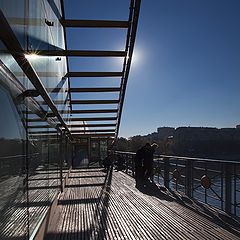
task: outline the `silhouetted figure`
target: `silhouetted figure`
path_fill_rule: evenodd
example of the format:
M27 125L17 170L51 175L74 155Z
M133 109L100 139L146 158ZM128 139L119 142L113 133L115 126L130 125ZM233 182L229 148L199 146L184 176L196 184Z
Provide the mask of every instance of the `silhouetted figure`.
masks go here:
M104 158L103 163L104 168L107 172L109 170L112 164L113 160L113 155L112 154L108 155L108 156Z
M150 179L153 183L153 163L154 153L156 149L159 146L155 143L154 142L151 146L150 144L150 148L147 148L147 152L146 150L143 162L143 167L144 177L143 175L144 180L144 184L150 183L148 181L149 177Z
M116 165L115 169L116 171L120 171L124 170L124 163L123 159L120 155L116 155L116 159L115 164Z
M147 158L151 155L151 145L148 143L147 143L137 151L135 157L135 173L136 187L139 188L143 187L144 186L144 182L145 170L144 163L147 162Z

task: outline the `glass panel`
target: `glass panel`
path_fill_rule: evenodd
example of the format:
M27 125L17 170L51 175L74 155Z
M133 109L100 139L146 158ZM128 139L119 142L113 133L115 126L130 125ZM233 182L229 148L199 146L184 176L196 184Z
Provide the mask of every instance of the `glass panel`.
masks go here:
M61 140L58 131L54 128L58 121L56 117L48 118L48 122L44 121L47 112L52 112L40 96L34 98L24 96L25 91L34 87L1 41L0 42L0 100L1 104L0 127L0 212L0 239L12 238L25 239L31 237L40 222L60 189L60 162L62 158L65 169L69 168L71 161L71 147L69 142L61 156L60 146ZM28 0L0 0L0 7L22 46L23 50L36 50L65 49L63 29L58 19L61 18L61 8L60 0L49 1L45 0L38 1ZM66 58L62 57L58 60L54 57L25 57L29 61L48 92L53 101L58 100L66 100L69 94L64 90L68 88L68 79L64 77L67 71ZM61 110L69 110L68 104L66 102L56 107ZM54 21L53 26L48 26L47 21ZM69 119L69 111L63 117ZM55 121L55 125L51 125L51 121Z
M108 147L107 140L100 140L100 159L102 160L107 157L107 153Z
M100 150L99 141L96 141L92 140L91 143L91 162L98 162L100 157Z
M27 236L27 205L26 201L27 197L26 192L26 163L25 165L26 157L26 138L25 131L22 125L21 119L10 95L10 92L3 88L0 80L0 100L1 104L0 109L1 112L0 117L0 194L0 216L1 214L0 223L0 239L14 238L23 239Z

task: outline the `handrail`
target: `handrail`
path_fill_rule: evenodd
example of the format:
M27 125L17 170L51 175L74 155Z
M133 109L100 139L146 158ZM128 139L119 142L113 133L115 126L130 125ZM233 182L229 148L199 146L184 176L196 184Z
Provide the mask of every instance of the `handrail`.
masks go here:
M34 153L36 154L32 154L26 155L28 154L18 155L10 156L0 157L0 160L9 159L13 158L17 158L29 156L36 156L41 154L39 153Z
M203 202L214 207L222 210L231 215L240 217L240 161L232 161L211 159L187 157L163 155L154 155L155 160L153 166L153 173L154 181L165 186L166 188L174 190L184 194L189 197L201 202ZM135 159L134 157L136 153L132 152L114 151L115 154L120 156L122 169L124 172L133 177L135 176Z
M214 162L229 163L236 164L240 164L240 160L238 161L228 160L214 159L204 158L188 157L183 156L167 155L161 155L163 154L157 155L155 153L154 157L157 158L155 157L166 158L172 158L182 160L180 159L185 160L190 160L199 161ZM126 154L134 155L137 153L131 152L116 151L114 152L119 153Z

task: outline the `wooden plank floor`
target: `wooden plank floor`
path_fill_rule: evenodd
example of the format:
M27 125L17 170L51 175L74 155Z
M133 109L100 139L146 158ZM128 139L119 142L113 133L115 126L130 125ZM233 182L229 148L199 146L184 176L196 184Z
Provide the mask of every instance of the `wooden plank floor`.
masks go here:
M20 181L18 177L12 177L1 183L0 184L1 193L5 194L4 201L0 202L0 206L7 208L1 212L0 223L0 239L8 240L20 240L25 239L28 229L28 223L29 225L30 236L37 225L42 216L44 216L51 205L53 201L55 196L60 190L60 177L59 170L45 170L40 168L40 169L34 171L34 172L29 178L28 199L27 203L27 193L23 194L22 189L15 187L21 184L23 180ZM63 170L63 176L65 177L69 170Z
M142 239L153 239L184 240L188 239L205 240L218 240L225 239L240 240L240 235L236 226L235 230L228 225L224 226L220 221L219 223L213 219L205 217L192 210L188 207L180 204L171 196L165 193L161 193L159 189L154 188L150 191L140 191L135 188L134 179L122 172L111 171L107 174L99 169L74 169L70 175L70 181L65 191L60 198L58 203L58 207L61 214L56 229L46 235L46 239L63 240L92 239L127 239L131 240Z

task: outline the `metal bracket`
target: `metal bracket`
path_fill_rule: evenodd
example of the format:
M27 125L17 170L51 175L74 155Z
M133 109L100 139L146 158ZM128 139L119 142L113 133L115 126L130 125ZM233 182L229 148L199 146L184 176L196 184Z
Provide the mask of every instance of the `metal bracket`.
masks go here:
M30 90L27 90L17 96L16 99L17 102L22 102L25 98L30 97L37 97L41 94L37 91L39 90L32 89L28 89Z
M54 26L54 22L52 21L53 22L46 20L48 19L45 19L45 23L49 26Z

